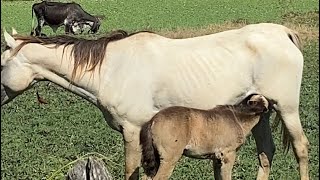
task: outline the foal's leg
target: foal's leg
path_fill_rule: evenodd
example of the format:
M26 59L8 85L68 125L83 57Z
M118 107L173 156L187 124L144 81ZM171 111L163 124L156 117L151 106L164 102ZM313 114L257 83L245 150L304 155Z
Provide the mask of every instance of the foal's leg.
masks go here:
M157 173L153 179L154 180L165 180L169 179L174 169L176 164L179 160L181 156L181 155L174 153L170 154L166 153L167 154L162 154L161 157L160 165L158 170Z
M128 180L138 180L139 178L139 169L141 162L141 158L142 154L141 150L139 136L140 138L140 128L135 126L124 126L123 129L124 142L125 150L125 179Z
M257 180L267 180L269 176L271 164L275 151L275 145L272 137L270 124L269 120L271 113L272 112L269 112L263 115L262 115L260 120L258 124L252 129L253 136L254 136L257 148L258 155L259 161L259 168L257 178Z
M236 156L236 152L231 152L226 155L221 167L221 175L223 180L231 180L232 176L232 170L235 160Z
M217 159L214 160L214 174L215 180L231 180L232 178L232 170L235 160L236 156L236 152L228 152L230 153L223 154L221 161Z

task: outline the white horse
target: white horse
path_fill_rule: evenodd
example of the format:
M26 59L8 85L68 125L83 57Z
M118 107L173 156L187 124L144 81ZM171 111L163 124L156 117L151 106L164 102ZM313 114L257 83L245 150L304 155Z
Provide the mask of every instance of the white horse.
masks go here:
M11 37L5 30L4 35L8 47L1 56L1 105L5 104L40 80L48 80L63 87L93 103L101 110L110 126L123 134L125 146L126 167L125 171L126 179L138 179L138 168L141 162L141 148L139 144L139 133L142 125L161 109L174 105L205 109L212 108L217 105L232 104L239 102L249 94L258 93L277 102L277 112L284 124L284 129L288 131L288 143L292 143L294 152L299 164L301 179L305 180L309 179L308 170L308 141L303 131L299 117L299 100L303 66L303 56L299 48L300 44L299 38L295 32L281 25L264 23L249 25L242 28L198 37L183 39L171 39L149 32L142 32L129 35L123 31L95 40L88 40L65 36L43 38L19 36L14 29ZM268 179L271 163L275 149L268 120L271 114L265 115L252 131L256 142L259 160L260 164L257 179Z

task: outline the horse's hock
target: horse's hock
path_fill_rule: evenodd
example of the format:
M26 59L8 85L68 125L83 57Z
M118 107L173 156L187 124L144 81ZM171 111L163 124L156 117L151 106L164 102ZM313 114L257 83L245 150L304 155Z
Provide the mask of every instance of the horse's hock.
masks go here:
M89 157L85 160L80 160L72 169L71 168L67 174L66 179L67 180L111 180L113 179L111 174L107 169L104 162L94 157Z

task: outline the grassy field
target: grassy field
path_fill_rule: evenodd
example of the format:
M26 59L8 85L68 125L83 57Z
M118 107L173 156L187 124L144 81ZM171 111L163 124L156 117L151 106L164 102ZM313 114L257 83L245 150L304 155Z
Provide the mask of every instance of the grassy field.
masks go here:
M310 143L309 165L311 179L319 179L319 86L319 13L318 0L270 0L266 1L254 0L205 0L201 1L181 0L174 1L164 0L155 1L117 0L94 1L78 0L82 7L93 14L106 16L98 36L115 29L123 29L130 32L138 30L152 30L171 37L187 37L216 32L240 26L246 23L267 22L286 24L299 32L303 40L303 53L305 58L301 97L300 112L302 124ZM47 82L41 82L20 96L11 103L1 108L1 179L7 180L18 179L47 179L56 172L55 179L62 179L69 167L62 168L67 164L88 153L96 152L105 155L104 160L115 179L124 179L124 155L122 138L120 134L112 130L105 122L100 111L92 105L78 97L54 85L47 86ZM19 33L29 34L31 26L31 6L34 1L1 1L1 28L8 28L15 27ZM270 179L279 180L298 180L298 168L291 149L287 155L282 153L279 129L273 132L277 149L274 159ZM249 137L246 143L239 152L237 161L233 171L233 179L255 179L258 162L253 138ZM213 179L210 161L182 158L175 170L171 179L179 180L184 179ZM37 89L43 97L50 102L46 105L38 105L35 93ZM45 28L44 33L53 34L50 28ZM58 171L61 167L62 171Z

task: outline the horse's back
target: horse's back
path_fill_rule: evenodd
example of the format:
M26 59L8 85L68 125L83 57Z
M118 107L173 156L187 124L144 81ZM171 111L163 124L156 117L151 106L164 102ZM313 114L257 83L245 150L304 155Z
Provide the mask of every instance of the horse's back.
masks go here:
M290 39L287 33L289 29L281 25L267 24L256 24L233 30L193 38L181 39L172 39L151 33L141 33L110 44L108 63L113 65L109 74L110 80L108 85L114 87L106 99L117 104L128 102L139 102L136 106L136 111L132 109L131 104L123 105L123 111L128 113L127 108L131 109L129 115L140 121L140 119L148 120L157 111L166 107L178 105L206 109L211 108L219 104L232 104L238 102L250 92L259 93L278 100L284 93L286 79L293 81L287 85L296 90L288 94L297 94L299 87L303 61L301 52ZM278 86L280 93L272 89L274 85ZM143 107L145 112L141 113Z

